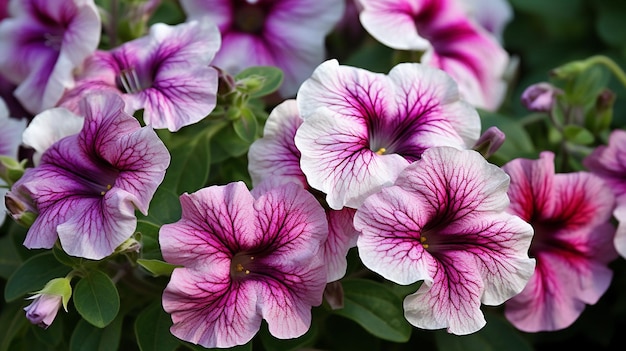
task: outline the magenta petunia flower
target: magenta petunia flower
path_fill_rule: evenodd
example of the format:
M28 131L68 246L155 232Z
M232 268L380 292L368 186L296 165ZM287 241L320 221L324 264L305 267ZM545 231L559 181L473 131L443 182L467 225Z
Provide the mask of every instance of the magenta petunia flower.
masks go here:
M77 78L77 86L63 97L61 105L73 110L84 95L96 91L106 90L120 94L127 104L126 111L131 114L140 109L144 109L143 116L145 123L157 129L166 128L174 132L185 126L198 122L212 112L215 107L218 84L217 70L209 66L220 44L220 37L217 28L206 23L191 21L174 26L158 23L151 26L149 35L130 41L110 51L98 51L87 60L82 72Z
M7 156L17 160L18 156L18 151L21 141L21 136L26 126L26 120L13 119L9 117L9 112L7 107L3 100L0 97L0 156ZM7 192L6 184L0 177L0 227L4 223L6 216L6 210L4 198ZM2 166L0 162L0 173L3 173Z
M132 235L136 226L135 207L146 216L151 198L164 177L170 158L168 151L152 128L141 128L137 119L123 112L124 102L115 95L88 95L80 105L85 120L81 132L61 139L45 151L38 166L27 169L21 179L9 191L19 197L25 195L34 201L38 216L26 235L24 245L29 248L51 248L58 238L63 249L70 255L92 259L101 259L112 253L118 246Z
M611 189L616 198L616 207L613 214L618 221L618 225L614 243L615 248L621 256L626 258L626 153L626 131L618 129L611 131L608 144L599 146L588 156L584 159L584 164L590 171L603 179Z
M366 30L381 43L394 49L424 51L421 62L442 69L448 73L457 81L462 97L475 106L490 110L496 110L503 100L506 87L503 77L509 61L508 54L493 36L469 18L467 11L455 0L360 0L363 7L360 17L361 22Z
M499 305L521 291L533 272L534 260L529 258L527 253L533 232L529 224L505 211L509 203L506 193L510 179L500 168L487 162L479 153L471 150L459 150L448 147L435 147L425 151L421 159L407 167L399 176L395 184L367 198L362 207L357 209L354 222L356 229L361 232L357 244L361 259L368 268L394 282L405 285L423 281L419 289L404 299L405 318L413 325L425 329L447 328L448 332L459 335L469 334L477 331L485 325L485 319L480 309L481 303L488 305Z
M99 13L93 0L62 0L52 1L30 0L12 0L9 5L10 16L0 23L0 65L0 73L18 86L14 93L24 107L35 114L55 105L61 97L65 89L71 88L74 83L73 70L82 64L84 60L96 50L100 40L101 26Z
M456 84L448 75L438 69L414 63L398 64L386 75L348 66L340 66L336 60L329 60L318 67L310 79L303 83L297 97L299 111L304 121L297 131L295 142L301 154L301 166L309 184L314 188L327 194L326 199L330 208L339 209L345 206L357 208L367 196L394 182L397 175L410 163L419 159L423 151L434 146L450 146L462 149L471 148L479 138L481 126L478 114L470 105L460 100Z
M610 190L599 177L587 172L554 174L554 153L542 152L538 160L516 159L504 165L503 169L510 175L511 183L509 194L511 203L509 211L527 221L533 226L535 233L530 249L530 256L536 259L536 270L524 290L505 304L505 317L518 329L529 332L561 330L569 326L580 316L586 304L595 304L611 284L612 272L606 265L617 257L613 244L615 229L610 222L611 212L614 206L614 197Z
M213 186L181 196L182 218L178 222L164 225L160 228L159 238L164 258L168 263L185 266L175 269L163 295L163 308L172 315L173 325L170 331L180 339L209 348L216 347L223 348L248 343L260 328L262 319L266 321L272 335L280 339L300 337L308 330L311 320L311 306L321 305L326 279L324 263L319 254L321 244L326 240L328 228L323 209L311 194L295 183L285 184L253 197L242 181L222 186Z
M344 11L344 1L330 0L181 0L181 4L189 19L203 20L218 26L223 38L223 43L213 63L233 75L250 66L275 66L284 71L284 79L279 91L284 98L294 96L299 86L325 58L325 37L339 21Z
M294 138L297 130L303 121L298 113L297 104L294 99L289 99L276 106L270 114L265 124L263 137L257 140L250 146L248 154L248 167L255 189L264 182L282 183L293 182L300 184L309 191L314 191L308 184L305 176L300 167L300 152L295 145ZM323 247L323 256L326 263L327 277L328 282L339 280L345 275L347 265L346 256L349 249L355 246L358 233L353 226L354 209L344 208L340 210L333 210L329 209L326 211L329 228L328 238Z

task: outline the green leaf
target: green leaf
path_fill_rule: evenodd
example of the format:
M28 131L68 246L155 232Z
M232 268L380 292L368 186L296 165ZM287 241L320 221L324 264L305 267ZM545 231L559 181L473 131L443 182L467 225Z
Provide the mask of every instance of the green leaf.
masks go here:
M139 213L138 218L143 219L157 227L157 232L160 225L177 221L180 217L182 212L178 194L165 186L161 186L157 190L150 203L149 211L147 217Z
M210 144L205 134L199 134L194 137L188 139L183 143L179 143L169 148L171 156L171 162L166 172L165 178L161 186L172 190L177 195L187 192L192 192L202 188L205 184L208 177L210 165Z
M52 324L46 329L40 327L36 325L31 324L30 328L37 339L42 342L42 343L51 347L58 347L62 343L64 335L63 336L64 326L64 319L57 316Z
M501 160L497 163L501 163L519 157L527 156L533 153L535 148L534 148L532 140L522 125L517 121L509 117L495 113L481 110L480 112L483 131L492 126L498 127L505 135L505 141L494 155L496 160Z
M587 145L592 143L595 139L594 135L589 131L581 126L575 125L568 125L564 127L563 133L566 139L567 140L573 143L581 145Z
M497 351L501 350L514 351L533 351L532 346L521 336L519 332L515 329L505 320L501 317L486 313L485 316L487 320L487 325L477 332L469 335L461 336L450 334L442 330L436 333L435 338L438 350L445 351Z
M74 304L78 312L86 321L99 328L103 328L113 321L119 312L120 304L119 294L116 287L110 278L104 273L99 271L95 271L80 280L77 284L74 290Z
M12 240L11 235L2 235L0 238L0 278L4 279L8 279L19 266L21 265L22 261L14 245ZM6 215L2 213L1 215Z
M48 251L34 256L25 261L11 276L8 280L4 291L5 300L9 302L21 297L26 294L35 292L43 288L46 283L52 279L65 276L70 272L70 268L58 262L52 252Z
M402 300L392 291L384 285L370 280L360 279L355 279L351 280L346 280L342 282L344 290L344 309L333 310L334 313L353 320L359 324L366 330L373 335L383 339L395 342L405 342L409 340L411 334L412 328L405 319L402 304Z
M257 120L253 112L248 108L242 108L240 111L241 115L237 120L233 121L233 128L239 137L246 142L250 144L256 139L257 135L259 129Z
M9 351L12 342L24 328L27 328L29 324L22 308L23 303L13 303L13 304L2 305L0 316L0 351Z
M83 258L68 255L67 253L63 251L63 249L56 245L52 248L52 252L57 260L58 261L63 264L69 267L76 267L81 265L85 259Z
M137 317L135 321L134 328L136 339L140 350L145 351L175 351L181 342L171 334L170 329L172 322L171 317L162 309L160 301L152 304L143 310Z
M261 86L257 89L249 94L249 97L254 98L265 96L270 94L277 90L281 85L283 81L283 72L279 68L272 66L255 66L243 70L234 77L236 81L239 81L252 78L256 78L260 80Z
M73 332L70 341L70 351L81 351L85 350L94 351L114 351L118 349L120 342L123 318L120 316L107 326L104 328L97 328L90 324L84 320L80 320Z
M141 257L145 259L162 259L162 257L158 240L158 235L160 226L147 220L143 220L139 219L137 225L136 232L140 242L142 246L141 253Z
M180 266L173 265L163 261L154 259L138 259L137 262L138 264L150 272L154 277L161 276L170 276L174 269Z

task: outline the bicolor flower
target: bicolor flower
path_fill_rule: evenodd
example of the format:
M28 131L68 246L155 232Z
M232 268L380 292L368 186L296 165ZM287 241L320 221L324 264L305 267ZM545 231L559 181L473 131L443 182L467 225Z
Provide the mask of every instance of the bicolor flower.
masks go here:
M503 100L507 85L503 79L509 60L508 54L493 36L470 19L465 9L455 0L361 0L363 7L360 17L361 22L366 30L381 43L389 47L400 50L423 51L421 62L447 71L457 81L462 97L475 106L490 110L496 110Z
M434 146L450 146L462 149L470 149L479 138L481 126L480 119L475 109L460 99L455 82L441 70L415 63L398 64L386 75L348 66L340 66L336 60L329 60L319 66L310 79L304 82L298 93L297 100L300 113L304 121L297 131L294 142L301 153L301 166L309 184L314 188L327 194L326 201L331 208L340 209L345 206L357 208L366 197L393 183L398 174L409 164L419 159L425 150Z
M214 64L232 74L236 74L250 66L276 66L284 72L284 81L278 92L284 97L293 97L301 84L325 58L325 37L339 21L344 11L345 1L329 0L182 0L181 4L189 19L203 20L218 26L223 38L223 43L214 60Z
M60 0L56 1L12 0L9 5L10 16L0 23L0 52L9 54L0 55L0 73L18 86L14 93L25 108L34 114L56 105L65 90L72 87L74 83L73 70L81 65L85 59L95 51L100 41L101 24L98 10L93 0Z
M192 21L173 26L158 23L151 26L149 35L125 43L110 51L98 51L86 61L83 71L77 78L77 86L64 96L60 104L74 111L78 103L85 94L103 90L116 92L122 96L126 103L126 111L131 114L142 108L144 122L156 129L166 128L174 132L185 126L198 122L212 112L216 105L217 85L218 74L216 69L210 66L214 56L220 45L220 37L217 28L207 23Z
M503 34L506 27L513 18L514 13L511 5L508 0L459 0L460 4L465 8L470 18L474 19L479 25L497 38L499 42L503 42Z
M299 337L307 331L311 322L311 307L321 304L326 278L324 263L319 254L320 247L326 239L328 227L323 209L312 195L296 183L288 183L253 196L242 181L221 186L213 186L180 196L183 217L176 223L162 225L159 238L164 259L169 263L184 266L174 270L163 295L163 307L173 318L172 334L183 340L210 348L216 347L223 348L247 343L258 331L264 318L272 335L281 339Z
M265 123L263 137L253 142L249 149L248 156L248 167L255 190L265 182L281 183L294 182L301 185L306 189L317 195L307 182L305 176L300 167L300 151L296 148L294 140L296 132L303 121L298 113L297 104L294 99L289 99L274 107ZM354 209L344 208L340 210L326 210L329 227L328 239L323 246L323 256L326 263L327 277L328 282L339 280L345 275L347 265L346 256L349 249L355 246L358 233L353 226Z
M6 156L17 160L18 156L18 151L21 141L21 136L26 126L26 121L24 120L13 119L9 117L9 112L7 107L3 100L0 97L0 156ZM6 184L0 176L0 227L4 223L6 210L4 198L7 192ZM0 174L4 173L2 169L4 167L0 161Z
M354 222L356 229L361 232L357 244L361 260L369 269L398 284L407 285L423 280L419 289L404 299L405 318L414 326L425 329L447 328L448 332L459 335L471 334L482 328L486 322L480 309L481 303L487 305L500 305L523 289L533 272L534 260L527 257L533 231L529 224L518 217L505 212L509 202L506 193L510 178L498 167L489 163L478 153L472 150L459 150L448 147L435 147L425 151L421 159L408 166L399 176L395 184L367 198L362 206L357 209Z
M62 247L69 255L93 259L101 259L112 253L116 248L133 234L136 226L135 208L147 215L149 203L156 189L163 179L170 159L169 153L154 131L148 127L141 127L135 118L123 112L124 103L117 95L94 94L86 97L80 104L81 114L86 119L79 133L63 138L44 151L38 166L26 170L21 179L10 189L10 194L15 192L18 198L25 196L34 202L38 216L28 231L24 243L27 248L51 248L58 239Z
M586 305L596 303L610 285L613 271L606 265L617 257L613 244L615 229L610 220L615 201L612 192L599 177L587 172L578 172L554 174L554 154L550 152L541 152L539 160L515 159L504 165L503 169L510 175L511 181L509 192L511 202L509 212L518 215L533 226L535 233L530 249L530 256L536 259L536 270L524 290L505 304L505 317L518 329L529 332L561 330L569 326L579 317Z
M79 133L83 126L84 122L84 118L75 114L67 109L62 107L54 107L46 110L36 115L28 125L22 134L22 144L27 147L33 149L32 160L35 166L39 164L41 157L46 150L58 141L67 136Z
M616 129L611 132L607 145L599 145L590 155L585 158L583 163L587 169L597 176L601 177L610 188L616 198L616 207L613 214L618 222L617 232L615 236L614 245L617 251L622 257L626 258L626 165L623 160L626 159L626 131L620 129Z

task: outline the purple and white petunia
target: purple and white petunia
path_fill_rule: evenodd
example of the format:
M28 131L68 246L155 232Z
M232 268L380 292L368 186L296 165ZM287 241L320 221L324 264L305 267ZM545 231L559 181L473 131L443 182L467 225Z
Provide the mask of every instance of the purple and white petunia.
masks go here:
M505 212L509 202L506 192L510 179L500 168L487 162L478 152L447 147L435 147L425 151L420 159L406 168L399 176L395 184L367 198L362 206L357 209L354 222L356 229L361 232L357 244L361 260L371 270L396 283L405 285L423 281L419 289L404 299L405 318L414 326L425 329L447 328L448 332L459 335L471 334L482 328L486 323L480 308L481 304L498 306L522 290L533 272L534 260L527 256L533 232L531 226L518 217Z
M509 1L510 0L458 0L463 7L464 7L470 18L473 18L479 25L497 38L499 42L503 42L503 34L506 27L513 18L513 9Z
M26 126L26 120L13 119L9 117L9 112L7 107L3 100L0 97L0 156L6 156L17 160L19 147L21 143L21 136ZM4 198L8 190L6 187L7 185L0 177L0 227L4 223L6 216L6 210ZM4 167L0 162L0 168Z
M38 217L28 231L24 243L27 248L51 248L59 238L62 247L69 255L93 259L101 259L113 253L116 248L133 234L136 226L135 207L146 216L152 196L163 179L170 160L169 153L152 128L140 126L137 120L124 112L124 102L115 94L94 94L86 97L80 104L81 114L86 119L79 133L63 138L44 151L38 166L27 169L22 177L12 187L9 194L14 193L19 197L26 196L32 200L38 213Z
M218 84L217 70L210 65L220 45L220 36L216 27L205 23L191 21L174 26L158 23L151 26L149 35L125 43L110 51L98 51L86 61L82 72L77 78L77 86L64 96L60 104L74 111L83 95L104 90L119 93L126 102L126 112L133 114L136 110L144 109L143 118L145 123L156 129L166 128L174 132L183 127L198 122L215 109Z
M293 97L301 84L325 58L325 37L339 21L344 11L344 1L330 0L181 0L181 4L189 19L202 20L218 26L223 38L222 45L213 63L231 74L236 74L250 66L276 66L284 72L284 79L279 91L283 97Z
M305 176L300 167L300 151L296 148L294 140L296 132L303 121L298 112L296 100L288 99L275 107L271 112L265 124L263 137L253 142L249 149L248 156L248 167L255 189L265 182L281 183L294 182L301 185L309 191L314 191L308 184ZM347 265L346 256L349 249L355 246L358 233L353 226L354 209L344 208L340 210L327 209L326 213L329 226L328 238L323 247L323 256L326 263L327 277L328 282L339 280L345 275Z
M0 65L0 73L18 86L14 94L25 108L34 114L56 105L65 90L72 87L74 83L73 70L81 65L85 59L95 51L100 41L101 25L99 13L93 0L62 0L52 1L30 0L12 0L9 5L10 16L0 23Z
M509 55L493 36L469 18L467 11L455 0L360 0L363 7L360 17L361 22L366 30L381 43L394 49L424 51L421 62L442 69L448 73L457 81L462 97L475 106L489 110L496 110L503 100L507 85L503 79L509 60Z
M311 307L321 304L326 281L324 262L319 254L320 247L327 237L328 227L323 209L313 196L296 183L287 183L253 196L242 181L221 186L212 186L180 197L183 217L176 223L162 225L159 238L164 259L169 263L185 266L174 270L163 295L163 307L173 318L172 334L183 340L210 348L217 347L222 348L245 344L257 333L264 318L272 335L280 339L293 338L303 335L309 328L311 321Z
M587 304L595 304L608 288L611 282L613 273L607 264L618 257L613 246L615 228L610 222L615 200L611 191L600 178L588 172L578 172L555 174L554 165L554 153L541 152L539 160L514 159L502 167L510 175L511 183L509 190L510 204L509 212L517 215L531 224L535 232L530 249L530 256L536 259L536 270L524 290L505 304L505 316L516 328L527 332L550 331L563 329L571 325L580 315Z
M621 256L626 258L626 164L624 160L626 160L626 131L617 129L612 131L607 145L598 146L584 161L585 167L595 174L600 177L608 184L616 198L616 207L613 213L618 222L618 225L614 243L616 249Z
M416 63L406 63L395 66L387 75L371 72L358 68L339 65L336 60L329 60L320 65L309 79L302 84L297 97L298 108L304 121L297 131L294 142L301 153L301 166L309 184L314 188L327 194L326 201L333 210L345 207L357 208L366 197L393 183L398 174L409 164L419 159L425 150L434 146L450 146L462 149L470 149L479 138L481 126L479 115L468 103L460 100L456 84L444 71Z

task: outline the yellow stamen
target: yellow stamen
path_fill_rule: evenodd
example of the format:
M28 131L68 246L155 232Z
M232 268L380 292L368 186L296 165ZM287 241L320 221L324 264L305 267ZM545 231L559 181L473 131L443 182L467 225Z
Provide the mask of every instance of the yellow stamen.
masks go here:
M381 155L382 155L386 152L386 148L382 147L377 151L376 150L376 154Z
M249 274L251 272L249 270L245 270L245 274Z
M424 236L420 237L420 242L423 243L426 241L426 237L422 237Z
M237 264L236 268L237 272L241 272L244 271L244 267L240 264ZM246 274L247 274L250 272L246 270Z
M423 248L426 249L428 249L429 245L427 244L423 244Z

